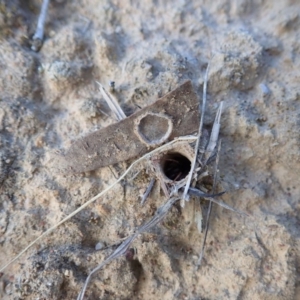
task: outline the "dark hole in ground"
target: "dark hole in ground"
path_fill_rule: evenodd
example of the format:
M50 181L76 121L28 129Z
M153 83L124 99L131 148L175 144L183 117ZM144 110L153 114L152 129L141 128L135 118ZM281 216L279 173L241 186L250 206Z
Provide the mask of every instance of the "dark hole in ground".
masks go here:
M168 153L162 157L161 162L162 169L165 175L170 179L174 181L179 181L186 177L188 174L191 168L191 163L189 159L180 153L175 152L173 153Z

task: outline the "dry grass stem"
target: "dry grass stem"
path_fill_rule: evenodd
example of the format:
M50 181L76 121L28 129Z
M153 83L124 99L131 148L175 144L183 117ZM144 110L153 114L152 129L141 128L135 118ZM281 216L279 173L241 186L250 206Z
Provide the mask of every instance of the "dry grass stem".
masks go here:
M126 118L126 116L115 97L105 90L105 89L99 82L95 82L99 85L99 89L108 105L110 109L113 113L117 121L120 121Z
M206 220L204 236L203 238L201 251L199 257L197 265L198 269L199 268L201 264L203 258L205 247L208 231L209 225L209 221L211 213L213 201L210 199L207 215ZM212 192L214 193L216 186L218 170L219 156L221 145L221 141L219 141L218 144L217 152L216 156L216 160L214 168L214 176L213 181ZM217 122L219 125L219 121L216 121L219 119L217 113L216 119L214 123L214 126ZM221 104L220 107L221 108L222 108ZM210 139L213 140L214 138ZM218 110L221 111L221 109ZM211 136L213 135L212 133Z
M49 0L43 0L42 6L38 21L36 31L33 37L33 40L31 48L34 51L39 51L42 45L44 36L44 28L45 22L47 15L47 11L49 3Z
M144 205L145 202L152 190L156 180L153 178L152 178L143 196L141 200L141 205Z
M207 88L208 76L210 64L210 61L207 66L204 79L203 90L203 95L202 106L200 122L198 132L196 143L194 151L195 151L194 157L189 174L187 180L181 202L181 206L184 207L184 201L188 200L187 194L189 189L196 165L197 160L198 156L198 152L200 143L200 141L202 134L204 117L207 95ZM200 109L200 104L199 106L199 111Z

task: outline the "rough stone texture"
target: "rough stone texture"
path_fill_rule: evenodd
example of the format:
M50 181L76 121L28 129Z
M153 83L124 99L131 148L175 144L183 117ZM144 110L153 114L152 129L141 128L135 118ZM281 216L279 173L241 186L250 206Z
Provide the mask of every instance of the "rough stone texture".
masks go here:
M203 266L196 270L203 234L199 234L193 221L193 200L183 209L175 205L162 223L132 243L137 252L132 260L121 258L108 265L94 278L87 291L86 299L296 299L300 299L300 277L299 134L300 6L299 1L222 0L210 1L141 1L95 0L51 1L46 26L46 40L39 53L31 52L28 38L33 34L41 2L14 0L0 3L0 241L0 265L5 264L39 235L114 181L128 166L124 163L79 175L62 176L52 173L46 156L55 149L67 148L73 140L115 122L106 115L109 111L95 84L95 79L107 87L110 81L116 81L116 95L127 116L148 105L190 78L200 98L205 69L211 56L207 112L204 125L209 129L220 101L225 100L221 127L222 147L220 161L220 184L229 192L221 198L228 204L248 213L250 217L243 217L214 205ZM137 170L105 196L98 200L31 249L1 274L0 299L76 299L88 273L110 253L111 249L94 250L97 244L110 245L126 236L151 216L165 200L157 184L143 208L138 204L150 180L146 164L135 178Z

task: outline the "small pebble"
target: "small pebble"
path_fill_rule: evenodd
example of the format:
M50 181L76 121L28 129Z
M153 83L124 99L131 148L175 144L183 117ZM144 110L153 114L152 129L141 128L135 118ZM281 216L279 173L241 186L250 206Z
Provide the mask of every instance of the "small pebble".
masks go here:
M103 249L105 245L103 244L105 243L99 242L98 242L95 247L95 250L99 250Z
M262 82L259 86L261 90L262 94L262 95L264 98L270 95L270 90L267 85L266 85L263 83Z
M8 283L5 287L5 292L7 295L11 295L13 291L13 285L10 283Z

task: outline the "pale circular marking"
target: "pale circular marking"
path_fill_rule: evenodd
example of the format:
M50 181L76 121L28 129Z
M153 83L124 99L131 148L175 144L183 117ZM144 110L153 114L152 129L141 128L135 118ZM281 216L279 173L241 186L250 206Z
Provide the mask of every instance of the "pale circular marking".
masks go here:
M173 128L173 122L170 116L160 113L155 113L149 112L142 115L135 120L134 129L135 133L141 141L148 146L156 146L160 145L166 141L170 136L172 132ZM164 128L164 131L160 131L154 127L159 126L161 121L166 121L167 128ZM147 119L153 115L153 121L151 124L151 117L146 124L140 124ZM144 125L144 128L140 128ZM155 135L159 136L155 138ZM151 138L151 134L153 135Z

